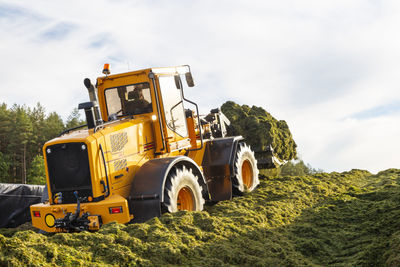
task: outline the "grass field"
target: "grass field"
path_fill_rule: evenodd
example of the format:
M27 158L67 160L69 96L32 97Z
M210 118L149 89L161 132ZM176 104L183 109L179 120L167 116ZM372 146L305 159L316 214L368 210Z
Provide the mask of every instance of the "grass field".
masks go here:
M275 178L263 177L257 190L253 193L211 206L207 206L204 212L180 212L173 214L167 214L143 224L120 225L115 223L103 226L99 232L93 233L58 234L48 235L38 234L27 225L14 229L0 229L0 265L20 265L43 266L61 265L70 266L83 265L87 266L166 265L221 266L229 265L264 266L400 266L400 170L390 169L373 175L366 171L357 170L341 173L325 173L302 177L290 176Z

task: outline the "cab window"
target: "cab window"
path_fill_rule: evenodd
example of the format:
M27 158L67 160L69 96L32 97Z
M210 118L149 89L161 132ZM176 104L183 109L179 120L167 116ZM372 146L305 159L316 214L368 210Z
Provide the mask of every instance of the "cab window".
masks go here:
M147 113L152 112L151 96L149 83L139 83L135 84L129 85L119 87L109 88L105 90L105 97L107 109L108 116L115 114L118 118L119 117L130 115L135 115Z

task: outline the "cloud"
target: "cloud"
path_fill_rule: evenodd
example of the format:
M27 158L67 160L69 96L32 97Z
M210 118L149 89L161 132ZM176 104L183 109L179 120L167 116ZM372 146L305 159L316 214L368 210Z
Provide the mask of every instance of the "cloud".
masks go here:
M400 102L394 102L389 104L373 107L373 108L362 111L351 116L351 118L360 119L367 119L372 118L383 117L387 115L399 115L400 113Z
M23 10L18 8L12 7L14 6L10 6L3 4L1 4L0 7L0 17L3 18L11 18L21 16L26 16L27 14L23 12Z
M25 1L3 1L0 5L0 57L2 61L0 100L9 103L25 103L32 106L39 101L50 111L57 111L65 118L78 103L87 101L87 94L83 86L83 78L88 77L92 79L101 74L103 63L109 62L113 73L142 68L187 64L191 65L196 87L187 89L185 95L199 104L201 112L205 113L228 100L265 107L273 116L287 121L304 160L317 168L340 171L355 167L376 171L382 168L396 167L398 156L392 151L399 150L393 140L399 136L399 128L394 121L399 118L397 106L400 101L399 74L400 40L398 33L400 5L395 1L378 2L357 0L328 2L324 1L213 1L209 0L184 2L172 1L69 1L64 3L39 0ZM366 153L374 143L374 153ZM383 155L391 155L390 159Z
M55 25L50 27L50 28L45 30L40 36L43 42L44 41L56 40L60 41L66 38L70 32L74 30L75 26L74 25L70 23L60 22Z

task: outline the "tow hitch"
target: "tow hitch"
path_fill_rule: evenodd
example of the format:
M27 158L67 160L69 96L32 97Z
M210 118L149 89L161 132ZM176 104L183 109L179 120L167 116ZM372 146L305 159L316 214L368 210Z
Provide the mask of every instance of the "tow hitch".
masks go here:
M64 218L56 219L55 222L55 227L61 232L73 232L88 231L92 231L99 230L100 226L102 225L102 221L100 215L92 215L88 212L82 213L82 217L79 217L80 211L80 203L82 199L78 196L78 192L76 191L73 193L77 200L77 207L75 213L70 212L66 213Z

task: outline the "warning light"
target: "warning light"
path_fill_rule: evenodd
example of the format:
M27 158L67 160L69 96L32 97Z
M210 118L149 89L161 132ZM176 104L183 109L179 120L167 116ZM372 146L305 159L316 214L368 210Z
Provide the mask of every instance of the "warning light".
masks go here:
M93 200L93 199L90 195L88 198L89 203L90 202L94 201Z
M109 75L110 74L109 63L105 63L104 66L102 73L106 75Z
M41 217L40 212L41 211L33 211L33 216L36 217Z
M122 213L122 208L121 206L119 207L110 207L109 210L110 214L115 214Z

